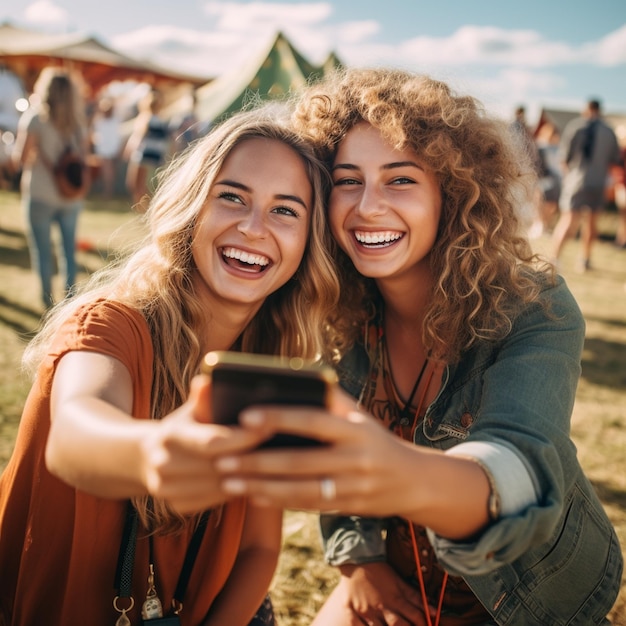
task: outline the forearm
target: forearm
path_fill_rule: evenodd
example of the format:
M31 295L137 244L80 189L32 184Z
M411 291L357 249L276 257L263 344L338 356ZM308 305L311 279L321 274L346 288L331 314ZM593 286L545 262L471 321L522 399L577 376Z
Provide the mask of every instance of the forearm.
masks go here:
M431 452L426 459L428 469L417 473L407 473L408 476L429 476L429 480L422 480L416 485L414 480L397 490L395 497L402 493L403 504L396 505L400 514L416 523L431 528L438 535L455 540L462 540L475 534L490 522L488 506L491 489L490 482L482 468L473 460L452 458L439 452ZM320 516L320 528L323 541L325 558L328 563L335 566L354 565L386 560L384 530L386 523L384 518L327 515ZM422 450L412 448L412 463L419 459L423 460Z
M405 499L403 516L413 522L428 528L440 536L455 540L461 540L474 535L487 526L490 521L489 504L491 489L489 478L481 466L473 460L450 456L438 451L420 448L418 453L421 457L422 470L412 476L420 477L415 483L411 496Z
M146 493L143 459L144 443L158 423L147 420L134 419L105 401L95 398L84 398L65 404L61 415L57 415L52 423L46 449L46 464L49 471L72 486L97 496L109 498L126 498Z
M279 551L264 547L251 547L240 552L226 584L214 602L201 626L222 626L226 623L230 626L247 626L263 602L272 580L278 561Z

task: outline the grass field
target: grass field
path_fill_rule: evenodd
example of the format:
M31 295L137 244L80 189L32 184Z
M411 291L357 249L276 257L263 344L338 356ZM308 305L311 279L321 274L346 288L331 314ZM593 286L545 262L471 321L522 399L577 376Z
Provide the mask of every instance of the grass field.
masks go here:
M581 462L597 490L626 551L626 252L611 246L610 236L614 229L614 215L608 214L602 221L602 237L594 251L594 270L582 275L574 272L578 243L572 241L563 252L562 272L579 303L587 321L587 332L582 364L583 370L572 421L572 436L578 448ZM11 452L24 398L29 385L19 372L20 357L25 344L37 329L41 314L38 281L30 268L18 195L12 192L0 191L0 472L6 463ZM272 594L279 626L307 626L336 580L336 573L322 562L315 515L291 510L285 517L284 547L272 587ZM78 259L84 276L98 267L119 247L137 239L143 231L126 200L103 202L92 198L80 218ZM612 615L615 626L626 626L626 577ZM536 243L538 251L545 252L546 240L542 239Z

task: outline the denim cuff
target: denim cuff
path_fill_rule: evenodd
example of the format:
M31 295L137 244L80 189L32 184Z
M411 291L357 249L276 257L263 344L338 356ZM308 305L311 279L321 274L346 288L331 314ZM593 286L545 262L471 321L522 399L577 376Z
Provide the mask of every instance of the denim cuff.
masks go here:
M493 492L497 495L500 503L500 515L504 517L517 515L530 506L538 503L540 496L538 482L534 474L519 452L511 446L500 443L481 441L466 441L446 451L446 455L465 457L475 460L481 465L489 477Z

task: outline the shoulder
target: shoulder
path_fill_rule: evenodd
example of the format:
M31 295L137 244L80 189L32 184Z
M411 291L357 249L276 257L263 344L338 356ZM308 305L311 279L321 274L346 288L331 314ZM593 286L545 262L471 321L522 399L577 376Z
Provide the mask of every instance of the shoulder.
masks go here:
M124 304L110 300L100 299L79 306L65 319L57 336L57 351L62 352L70 350L94 350L112 356L124 362L136 358L131 354L138 354L151 360L152 344L148 325L144 317L137 311Z
M605 134L617 143L617 136L615 131L612 126L605 121L601 119L599 122L599 126Z
M37 111L28 109L19 119L18 126L30 132L36 132L44 123L41 117Z
M571 333L581 341L584 337L585 329L585 322L583 314L576 299L570 290L562 276L556 275L553 279L549 276L539 273L536 278L540 286L540 293L536 299L522 307L513 324L513 335L526 332L551 333L558 331L565 333Z
M541 285L541 290L540 299L547 303L553 303L578 312L580 313L580 308L574 296L568 286L565 280L562 276L557 274L552 281L547 276L542 276L539 281Z

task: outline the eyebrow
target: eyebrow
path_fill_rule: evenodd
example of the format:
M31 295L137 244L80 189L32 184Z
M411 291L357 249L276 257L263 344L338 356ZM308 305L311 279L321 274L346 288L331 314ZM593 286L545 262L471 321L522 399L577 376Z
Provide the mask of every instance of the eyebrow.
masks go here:
M234 187L248 193L252 193L252 189L246 185L242 183L236 181L225 179L214 182L215 185L221 185ZM304 209L308 210L308 206L303 199L296 195L286 194L275 194L275 198L279 200L286 200L295 202L301 205Z
M380 168L384 170L389 170L402 167L414 167L423 171L425 169L420 165L413 161L399 161L385 164ZM337 163L332 168L333 171L337 169L357 170L360 169L357 165L346 163Z

